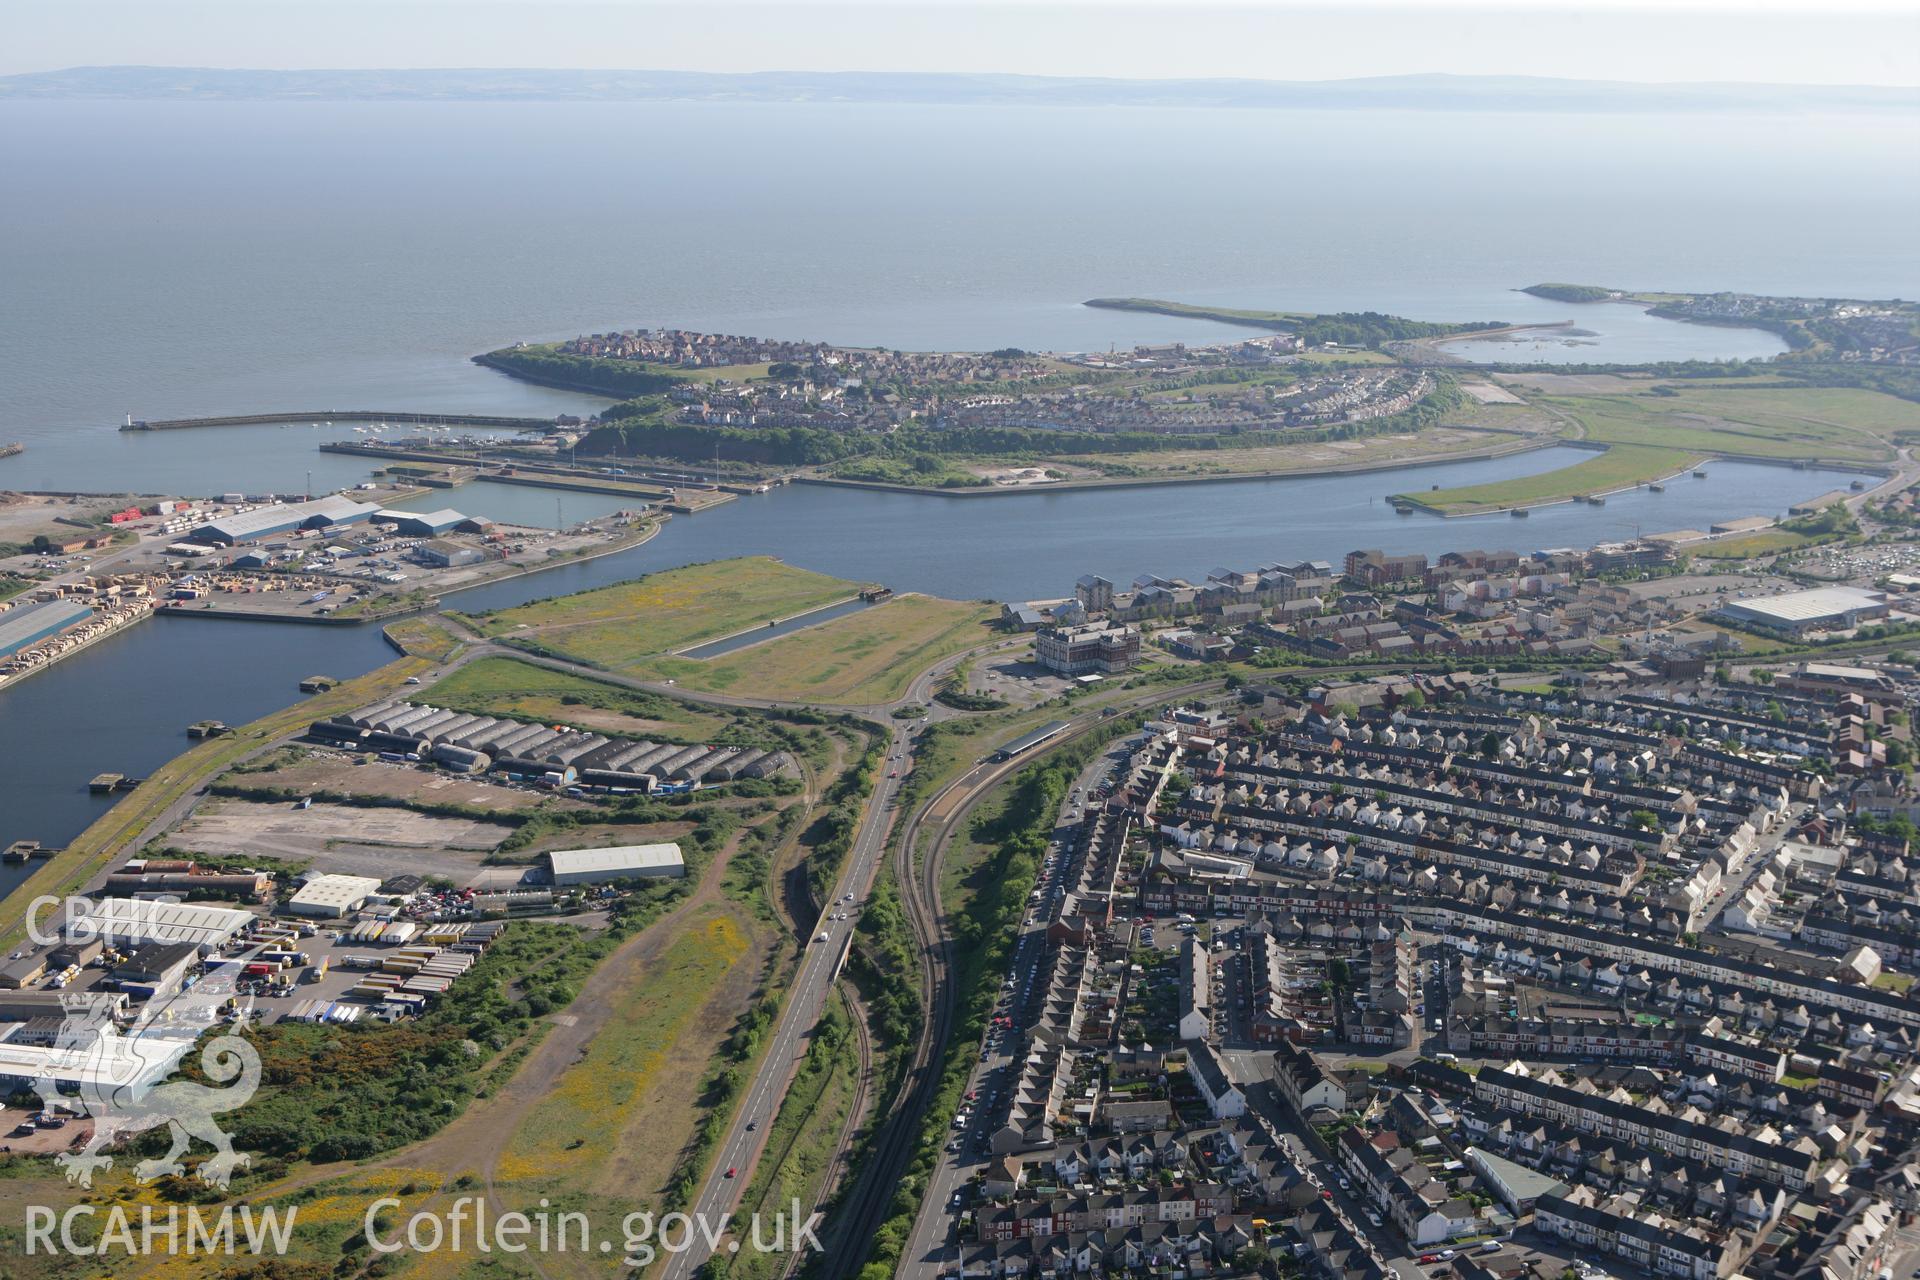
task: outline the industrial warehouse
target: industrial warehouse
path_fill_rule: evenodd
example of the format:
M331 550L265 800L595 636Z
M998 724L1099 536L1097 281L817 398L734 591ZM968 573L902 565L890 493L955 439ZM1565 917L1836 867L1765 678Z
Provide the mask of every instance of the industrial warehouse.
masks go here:
M73 600L60 599L22 605L0 612L0 660L8 658L33 645L57 635L87 620L93 613L92 606Z
M190 542L218 546L234 546L305 530L333 530L370 523L390 524L404 537L437 537L451 533L486 533L493 522L450 509L421 512L387 509L335 495L303 502L271 504L223 516L197 527L188 537Z
M451 532L482 533L491 527L492 522L483 518L471 517L451 508L428 512L414 512L382 509L373 518L376 522L396 524L398 533L405 536L438 537Z
M299 503L275 504L239 512L208 522L193 531L189 540L207 544L231 546L306 529L328 529L368 523L380 512L380 508L335 495Z
M251 913L237 908L122 898L68 899L69 914L59 930L68 943L97 941L116 949L130 949L156 944L192 943L203 955L220 950L244 933L257 918Z
M341 918L359 910L370 896L378 891L381 882L374 878L340 874L321 874L310 877L287 901L287 910L294 915L325 918Z
M426 760L456 772L483 773L490 770L556 787L580 785L614 790L670 793L743 778L763 778L793 771L794 763L786 752L743 747L692 745L615 737L570 728L452 711L400 700L389 700L351 714L313 722L309 736L329 744Z
M1791 637L1799 637L1812 632L1851 628L1869 622L1886 620L1890 613L1889 601L1882 593L1850 587L1826 587L1762 598L1734 602L1721 606L1715 616L1728 621Z
M631 879L685 877L685 862L677 842L645 845L550 851L546 856L551 881L556 887Z

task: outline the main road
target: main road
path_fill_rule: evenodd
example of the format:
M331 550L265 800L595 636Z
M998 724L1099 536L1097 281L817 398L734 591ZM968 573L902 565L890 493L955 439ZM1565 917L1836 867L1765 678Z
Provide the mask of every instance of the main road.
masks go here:
M768 1129L826 1005L848 949L855 922L831 920L848 898L864 904L886 849L910 737L910 720L892 722L872 795L858 825L847 861L814 933L803 944L803 952L760 1065L746 1090L689 1211L717 1237L724 1217L734 1210L765 1144ZM667 1257L660 1280L686 1280L710 1255L698 1231L689 1250ZM928 704L936 679L961 658L956 656L918 675L895 707ZM720 1248L729 1252L752 1245L753 1233L743 1223ZM772 1225L763 1229L761 1239L772 1239ZM787 1223L790 1242L794 1224Z

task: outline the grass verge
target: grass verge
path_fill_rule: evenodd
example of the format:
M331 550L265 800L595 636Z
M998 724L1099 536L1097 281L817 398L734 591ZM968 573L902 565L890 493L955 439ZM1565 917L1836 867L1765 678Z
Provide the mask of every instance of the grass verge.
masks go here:
M914 675L942 659L990 639L986 628L996 614L991 607L911 594L755 645L704 660L662 657L642 665L637 674L672 680L692 689L789 702L865 705L894 700L903 694Z

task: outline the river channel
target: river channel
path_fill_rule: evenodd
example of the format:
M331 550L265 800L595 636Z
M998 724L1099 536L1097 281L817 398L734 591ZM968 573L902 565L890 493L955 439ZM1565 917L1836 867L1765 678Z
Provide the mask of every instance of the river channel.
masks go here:
M1849 484L1853 474L1752 464L1710 463L1706 479L1675 479L1663 494L1642 490L1616 495L1602 508L1571 504L1537 509L1525 521L1502 515L1452 520L1396 514L1383 498L1398 491L1484 482L1563 467L1591 455L1559 447L1504 458L1357 474L964 498L793 485L672 521L651 541L621 553L458 593L448 603L466 610L497 608L605 584L682 564L760 553L852 579L955 598L1003 601L1064 597L1081 573L1100 573L1124 585L1143 572L1196 579L1216 567L1248 567L1285 558L1339 559L1357 547L1438 552L1475 547L1532 550L1594 543L1750 514L1780 512L1796 501ZM241 724L292 702L299 679L315 673L346 677L370 670L393 657L377 626L336 627L164 617L138 624L0 693L0 841L68 842L112 802L87 793L86 779L107 770L142 776L186 747L185 726L205 717ZM552 523L555 495L542 490L476 483L431 500L506 520ZM571 521L619 505L617 500L568 494L560 514ZM0 867L0 892L31 868Z

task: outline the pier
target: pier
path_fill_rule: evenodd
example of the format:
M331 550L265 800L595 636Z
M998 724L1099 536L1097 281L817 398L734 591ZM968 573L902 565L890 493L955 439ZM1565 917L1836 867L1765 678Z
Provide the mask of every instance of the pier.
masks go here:
M561 429L561 424L551 419L465 414L444 414L403 411L326 410L322 411L286 411L233 415L150 420L130 418L119 427L120 431L156 431L211 427L257 425L302 422L377 422L442 426L466 426L551 432Z

